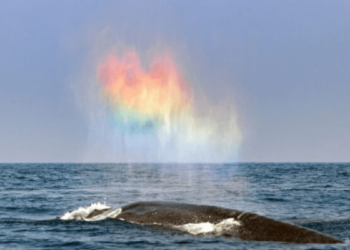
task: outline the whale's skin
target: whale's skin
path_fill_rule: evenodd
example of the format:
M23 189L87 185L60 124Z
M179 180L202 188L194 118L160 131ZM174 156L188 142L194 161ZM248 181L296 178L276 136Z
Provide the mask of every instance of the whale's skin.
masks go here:
M266 217L251 213L211 206L185 204L179 203L157 202L138 202L122 207L122 212L115 218L117 219L144 225L160 225L166 227L170 227L183 225L191 223L204 223L208 222L214 224L220 223L221 221L232 218L238 223L229 230L224 232L224 236L238 238L245 241L271 241L291 243L304 243L325 244L344 243L337 239L306 228L275 220Z
M176 225L182 225L190 223L200 223L209 222L213 224L217 224L226 219L232 218L240 224L232 228L232 230L225 232L225 236L237 237L242 240L251 241L273 241L293 243L308 243L325 244L342 243L342 241L309 229L283 222L275 220L251 213L211 206L172 203L158 202L140 202L122 207L122 211L116 218L140 224L149 225L155 224L165 226Z

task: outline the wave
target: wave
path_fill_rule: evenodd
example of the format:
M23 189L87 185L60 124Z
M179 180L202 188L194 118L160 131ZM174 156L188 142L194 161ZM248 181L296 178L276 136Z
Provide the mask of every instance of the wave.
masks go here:
M92 221L96 221L103 220L109 218L114 219L121 213L122 209L120 208L113 210L112 211L110 207L100 203L95 203L85 208L83 207L79 207L78 209L71 212L68 212L61 217L59 218L62 220L75 220Z

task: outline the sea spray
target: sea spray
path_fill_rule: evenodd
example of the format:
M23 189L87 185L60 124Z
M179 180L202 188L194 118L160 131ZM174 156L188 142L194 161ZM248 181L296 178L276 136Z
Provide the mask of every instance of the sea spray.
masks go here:
M65 213L62 217L59 218L62 220L77 220L90 221L94 221L103 220L109 218L115 218L122 212L121 208L116 209L111 211L110 207L100 203L94 203L89 206L84 208L85 207L80 207L74 211ZM97 215L93 214L97 211L98 211Z

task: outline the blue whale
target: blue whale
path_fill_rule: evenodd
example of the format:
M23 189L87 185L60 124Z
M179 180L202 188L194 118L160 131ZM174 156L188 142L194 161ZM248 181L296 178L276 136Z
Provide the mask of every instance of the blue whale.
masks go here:
M188 233L192 229L196 230L199 224L210 229L206 231L195 231L200 235L211 234L237 238L246 241L271 241L293 243L308 243L325 244L344 243L337 239L309 229L295 225L271 219L266 217L251 213L211 206L196 205L188 204L161 202L138 202L122 207L120 213L113 218L120 220L143 225L155 225L166 228L186 229ZM107 212L108 208L104 210L95 210L89 216L90 218L103 213Z

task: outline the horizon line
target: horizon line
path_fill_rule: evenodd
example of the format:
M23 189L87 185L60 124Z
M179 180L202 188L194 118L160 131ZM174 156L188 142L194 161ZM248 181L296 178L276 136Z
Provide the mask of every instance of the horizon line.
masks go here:
M102 162L104 161L98 162L80 162L76 161L68 162L60 162L56 161L48 162L43 161L43 162L34 161L22 162L16 162L14 161L2 162L0 160L0 164L254 164L260 163L265 164L284 164L289 163L310 164L321 163L328 164L326 163L337 164L350 164L350 161L295 161L247 161L227 162Z

